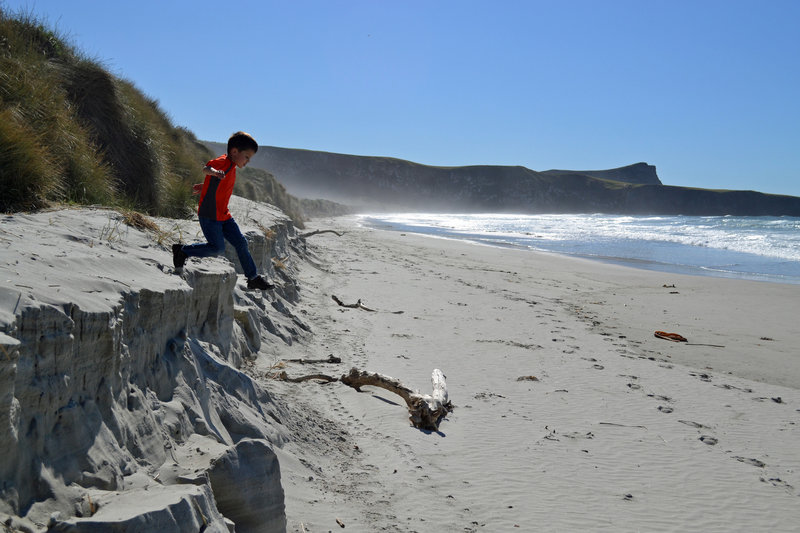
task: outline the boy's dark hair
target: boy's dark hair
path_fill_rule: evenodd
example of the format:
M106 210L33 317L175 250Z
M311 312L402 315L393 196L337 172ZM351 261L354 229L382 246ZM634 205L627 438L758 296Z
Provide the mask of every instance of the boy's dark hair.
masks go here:
M254 153L258 151L258 145L254 138L249 134L243 131L239 131L233 134L232 134L227 143L227 152L230 153L233 148L235 148L240 151L247 150L253 150Z

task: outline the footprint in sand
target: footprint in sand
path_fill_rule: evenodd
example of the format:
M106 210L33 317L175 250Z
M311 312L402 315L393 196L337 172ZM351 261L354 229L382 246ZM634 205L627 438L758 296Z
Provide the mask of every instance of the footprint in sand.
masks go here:
M728 384L717 384L716 387L722 388L728 390L737 390L742 391L748 393L752 393L754 389L746 388L742 388L738 387Z
M759 460L752 458L746 458L738 456L734 456L733 458L741 462L755 466L761 468L765 467L766 465L765 463Z
M672 400L669 396L651 394L647 394L647 396L661 401L668 402L672 402Z
M706 435L704 435L699 438L699 440L705 444L710 445L716 445L719 441L714 437Z
M657 408L660 412L668 414L673 412L675 410L671 407L665 406L660 406Z
M780 478L771 478L767 479L761 478L761 481L766 483L767 482L777 487L783 487L789 489L793 489L793 486L788 483Z
M562 436L567 437L573 439L593 439L595 435L591 432L581 433L583 432L573 432L569 433L562 434L564 435Z

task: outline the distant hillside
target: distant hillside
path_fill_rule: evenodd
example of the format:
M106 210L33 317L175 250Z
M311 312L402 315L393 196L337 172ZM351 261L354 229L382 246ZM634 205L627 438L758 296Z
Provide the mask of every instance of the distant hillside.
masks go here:
M234 194L259 202L271 204L278 207L291 218L298 228L304 228L304 221L314 217L343 215L353 212L352 208L333 201L320 198L314 199L298 198L288 193L284 185L278 181L270 171L257 165L250 165L237 172L237 179L234 189ZM226 153L226 145L221 143L203 142L208 150L216 155L220 155Z
M631 184L654 185L661 185L662 183L657 175L655 166L644 163L638 163L616 169L604 170L575 171L571 170L549 170L540 173L549 176L562 176L576 173L599 179L624 182Z
M318 200L300 199L288 194L284 186L275 179L273 175L264 169L249 166L238 171L234 190L234 194L257 202L266 203L279 207L285 214L289 216L297 227L303 229L305 220L315 217L347 214L353 211L345 206L328 200Z
M358 156L306 150L261 146L250 166L268 170L295 196L327 199L364 209L406 210L413 211L560 213L598 212L629 214L739 215L743 216L780 215L800 216L800 198L747 191L710 190L662 185L654 166L641 163L615 169L582 171L562 170L534 171L521 166L489 166L435 167L387 157ZM205 143L216 152L224 151L224 144Z

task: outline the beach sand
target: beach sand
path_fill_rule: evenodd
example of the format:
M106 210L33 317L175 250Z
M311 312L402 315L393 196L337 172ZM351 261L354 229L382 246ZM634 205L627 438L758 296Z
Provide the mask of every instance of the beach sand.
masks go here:
M315 333L306 341L259 356L260 372L288 356L318 360L331 354L343 358L343 364L287 365L291 378L318 372L338 376L355 367L388 375L429 394L432 369L443 370L454 409L434 433L412 428L403 400L388 391L367 387L360 393L339 383L265 381L266 389L309 416L295 431L296 439L279 450L289 531L415 531L419 532L498 531L797 531L800 518L800 358L798 354L800 286L660 273L547 254L485 246L360 227L354 217L313 221L311 229L336 229L345 235L319 234L308 238L311 260L301 269L299 311ZM675 343L653 337L656 330L682 334L690 343ZM359 300L375 312L339 307L330 296L351 304Z

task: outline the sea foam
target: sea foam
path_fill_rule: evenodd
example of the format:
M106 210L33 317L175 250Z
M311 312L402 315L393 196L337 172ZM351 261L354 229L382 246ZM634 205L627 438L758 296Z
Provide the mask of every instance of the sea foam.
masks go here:
M567 254L661 271L720 276L788 283L800 283L800 217L669 216L631 216L596 214L568 214L552 215L395 213L391 214L361 214L363 225L465 240L477 243Z

